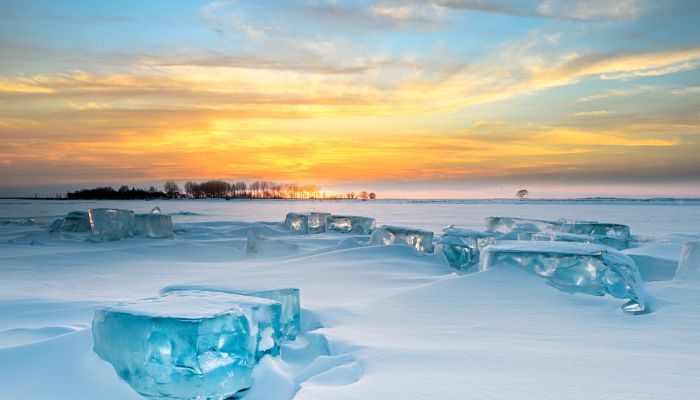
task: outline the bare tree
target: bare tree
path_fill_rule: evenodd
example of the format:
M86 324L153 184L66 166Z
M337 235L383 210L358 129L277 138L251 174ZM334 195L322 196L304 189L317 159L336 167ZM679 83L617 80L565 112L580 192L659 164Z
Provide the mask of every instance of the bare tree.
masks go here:
M369 198L369 196L368 192L364 191L363 191L359 194L359 198L365 201Z
M376 199L376 194L374 192L370 192L369 195L369 199L374 200Z
M516 193L516 197L517 197L522 200L523 199L529 195L529 191L526 189L521 189Z
M201 197L201 185L197 183L190 181L189 181L185 183L184 188L186 193L193 198L197 198Z
M178 185L173 181L169 180L170 181L166 181L164 185L164 189L168 197L172 198L173 197L177 197L180 193L180 189Z

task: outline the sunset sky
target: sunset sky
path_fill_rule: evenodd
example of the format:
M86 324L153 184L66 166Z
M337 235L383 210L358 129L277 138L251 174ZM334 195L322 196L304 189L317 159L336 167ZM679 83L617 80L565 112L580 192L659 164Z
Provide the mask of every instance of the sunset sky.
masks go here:
M604 196L700 196L700 1L602 0L384 0L90 1L3 1L0 16L0 195L48 194L97 185L162 185L163 180L268 180L320 184L325 190L373 190L383 197L512 197L517 189L528 188L535 197Z

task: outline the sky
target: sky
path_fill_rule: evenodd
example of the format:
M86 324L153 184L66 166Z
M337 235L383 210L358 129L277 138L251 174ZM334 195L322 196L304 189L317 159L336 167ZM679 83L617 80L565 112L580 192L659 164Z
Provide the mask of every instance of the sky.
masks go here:
M364 0L76 1L0 0L0 196L50 194L99 185L161 186L165 180L265 180L318 184L327 191L372 190L382 197L451 198L513 197L518 189L527 188L533 197L621 196L636 197L700 197L700 2L692 0L423 0Z

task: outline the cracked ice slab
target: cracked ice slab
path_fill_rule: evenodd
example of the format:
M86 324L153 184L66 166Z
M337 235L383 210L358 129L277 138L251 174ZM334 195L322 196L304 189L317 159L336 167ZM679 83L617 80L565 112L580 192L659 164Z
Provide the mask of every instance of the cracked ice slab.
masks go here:
M417 250L422 252L429 253L433 253L433 232L412 228L386 225L383 225L373 231L370 239L368 245L373 246L380 245L403 244L411 246Z
M344 233L351 233L363 235L367 235L371 234L375 227L375 219L370 217L337 215L329 215L326 219L326 230Z
M97 310L92 325L95 352L113 366L118 375L140 394L151 399L223 400L252 385L252 370L264 354L278 355L279 349L281 304L268 299L217 292L199 291L178 291L159 297L123 303Z
M616 298L629 299L621 308L628 313L638 314L648 311L645 302L645 292L637 266L631 258L610 247L585 243L538 241L527 242L519 241L501 241L485 248L479 266L480 270L507 265L521 267L547 280L550 285L565 292L577 292L600 296L609 294Z
M477 267L479 263L480 255L484 248L490 244L495 240L494 234L467 229L449 227L444 230L441 238L436 247L437 250L441 251L449 265L458 270L465 271Z
M294 340L300 331L300 293L298 288L281 287L265 288L246 286L233 286L184 284L182 285L172 285L161 289L160 293L163 295L174 292L195 290L202 291L218 292L248 296L260 297L278 302L281 306L281 321L282 337L288 340Z
M172 219L170 215L159 213L147 213L143 214L136 214L134 217L134 234L152 238L165 238L173 236Z
M93 236L99 240L118 240L127 238L134 235L134 212L129 210L114 209L108 208L95 208L88 210L89 219Z

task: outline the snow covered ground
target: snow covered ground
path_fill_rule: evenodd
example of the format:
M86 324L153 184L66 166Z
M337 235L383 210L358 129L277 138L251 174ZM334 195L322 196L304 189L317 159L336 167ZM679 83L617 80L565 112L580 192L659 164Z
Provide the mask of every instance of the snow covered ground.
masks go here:
M700 392L700 284L671 282L683 240L700 240L700 201L619 202L415 202L407 201L339 202L285 201L159 201L91 202L0 200L0 399L141 399L92 349L90 326L94 308L120 301L154 296L167 285L288 285L301 289L303 335L283 348L281 358L265 358L256 371L256 384L245 399L621 399L697 399ZM483 230L485 216L513 216L544 219L570 218L629 224L633 235L633 248L623 251L636 260L653 300L653 313L637 316L623 314L620 299L561 293L521 269L501 268L470 275L458 275L437 256L424 254L405 246L355 247L343 234L295 235L284 232L280 224L288 211L316 211L376 217L378 224L402 225L439 232L447 225ZM70 211L99 207L115 207L145 212L156 206L173 215L174 239L135 238L109 243L86 243L84 233L48 234L48 224ZM299 245L245 257L245 238L251 229L269 238Z

